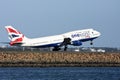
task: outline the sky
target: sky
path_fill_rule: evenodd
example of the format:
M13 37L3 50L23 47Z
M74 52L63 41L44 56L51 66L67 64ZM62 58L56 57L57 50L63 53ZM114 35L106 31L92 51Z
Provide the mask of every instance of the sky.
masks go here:
M26 36L30 38L34 38L39 37L48 36L60 34L71 31L76 30L91 28L92 28L100 32L101 34L101 36L93 41L94 43L94 47L116 47L120 48L120 34L119 36L120 30L120 0L0 0L0 42L4 42L3 41L7 42L9 41L7 33L4 27L4 26L11 25L20 31ZM89 43L91 42L87 42L83 44L82 47L90 46Z

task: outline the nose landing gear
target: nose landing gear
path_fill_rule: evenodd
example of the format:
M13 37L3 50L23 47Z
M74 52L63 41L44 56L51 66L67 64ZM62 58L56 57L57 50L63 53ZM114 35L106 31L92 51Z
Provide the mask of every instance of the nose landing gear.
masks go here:
M93 45L93 42L91 40L90 45Z

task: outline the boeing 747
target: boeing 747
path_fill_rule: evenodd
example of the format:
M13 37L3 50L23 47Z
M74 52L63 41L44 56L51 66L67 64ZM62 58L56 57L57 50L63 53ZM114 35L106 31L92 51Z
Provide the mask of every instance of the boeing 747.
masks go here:
M58 51L62 48L60 47L64 47L64 51L66 51L68 47L68 45L79 46L81 46L83 42L90 41L91 46L93 43L92 41L97 38L101 35L100 32L97 31L93 29L86 29L73 31L58 35L44 37L36 38L28 38L23 34L16 29L11 26L5 26L5 27L7 31L9 36L10 42L9 44L12 46L20 46L27 47L38 48L53 47L53 51Z

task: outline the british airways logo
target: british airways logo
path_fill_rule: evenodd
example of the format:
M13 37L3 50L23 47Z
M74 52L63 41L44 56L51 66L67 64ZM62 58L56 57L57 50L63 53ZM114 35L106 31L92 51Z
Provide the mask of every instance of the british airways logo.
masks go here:
M90 36L90 35L89 31L84 32L82 34L82 32L74 34L71 35L72 38L80 37L84 37L89 38Z
M79 37L80 37L80 34L72 34L71 36L72 38Z

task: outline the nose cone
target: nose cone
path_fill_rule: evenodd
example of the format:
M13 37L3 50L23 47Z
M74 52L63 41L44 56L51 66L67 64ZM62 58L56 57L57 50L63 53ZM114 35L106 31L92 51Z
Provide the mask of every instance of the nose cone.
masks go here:
M98 37L102 34L101 33L95 30L94 31L94 35L93 33L94 37Z
M101 34L101 33L97 31L97 35L100 36Z

